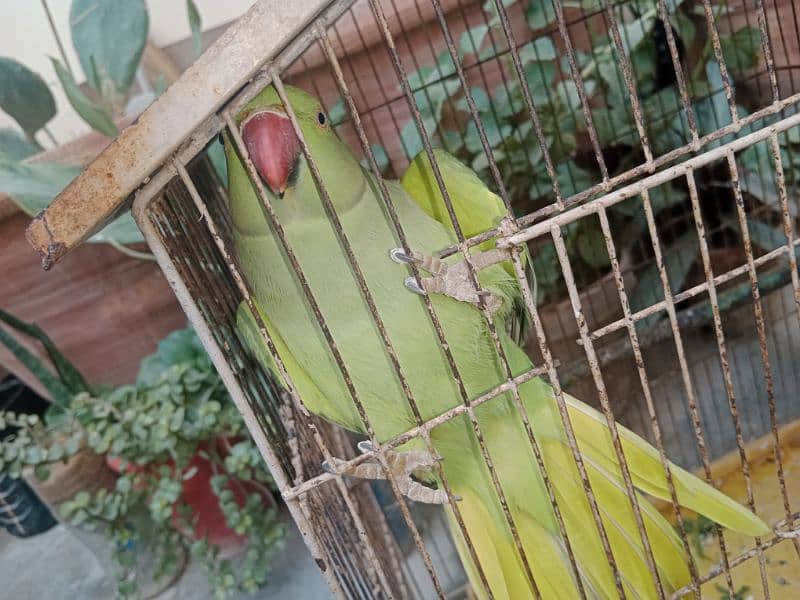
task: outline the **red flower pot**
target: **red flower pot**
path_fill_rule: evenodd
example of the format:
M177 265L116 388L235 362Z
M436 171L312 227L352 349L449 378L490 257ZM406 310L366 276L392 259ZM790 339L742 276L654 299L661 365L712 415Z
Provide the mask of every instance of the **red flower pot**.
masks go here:
M183 499L187 505L191 507L193 529L190 536L194 539L208 538L209 543L220 546L222 556L231 556L240 552L248 542L246 536L240 535L228 527L218 499L211 486L211 479L214 475L226 472L221 465L212 463L208 456L209 443L202 443L184 470L175 476L182 478ZM274 506L274 500L268 489L249 481L243 481L232 478L227 487L233 494L234 499L240 507L244 506L247 495L254 493L261 495L267 508ZM224 458L228 453L231 441L219 437L212 442L218 455ZM130 473L139 473L156 468L156 465L137 465L129 463L125 470ZM107 456L107 464L117 472L121 472L122 458ZM179 528L181 521L176 509L173 513L173 521ZM170 460L158 465L165 464L174 469L174 462Z

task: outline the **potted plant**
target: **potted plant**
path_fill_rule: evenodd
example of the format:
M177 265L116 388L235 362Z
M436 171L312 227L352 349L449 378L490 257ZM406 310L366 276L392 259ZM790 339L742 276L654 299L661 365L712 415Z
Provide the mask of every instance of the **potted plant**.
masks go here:
M192 329L176 331L161 342L157 352L143 361L136 384L108 388L87 385L41 331L0 311L1 320L20 331L33 334L46 345L60 375L54 376L30 354L17 355L37 372L51 389L69 385L82 386L57 397L43 418L0 411L0 430L13 425L17 431L0 442L0 470L16 478L24 474L46 481L52 471L82 455L96 457L113 476L107 483L75 489L57 507L61 517L80 528L96 531L108 540L108 551L121 598L140 593L154 581L173 578L181 571L186 553L205 563L215 597L226 597L237 591L255 591L267 581L270 555L280 548L285 526L278 520L273 482L239 414ZM7 332L0 330L0 342L19 352L20 346Z

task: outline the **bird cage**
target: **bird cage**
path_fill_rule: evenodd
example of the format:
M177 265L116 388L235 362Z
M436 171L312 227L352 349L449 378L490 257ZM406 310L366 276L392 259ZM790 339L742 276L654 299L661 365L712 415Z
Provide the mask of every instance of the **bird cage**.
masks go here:
M796 514L785 482L792 477L780 437L794 434L784 426L800 416L795 362L800 358L800 295L795 246L800 169L800 84L800 22L793 2L674 0L489 1L447 0L260 0L31 224L28 236L48 267L131 204L134 217L247 424L314 559L337 597L464 597L470 589L439 510L410 501L389 469L382 484L323 469L323 463L355 466L374 459L384 466L391 450L447 421L466 414L481 437L473 410L539 376L550 382L563 413L565 389L647 438L666 456L714 482L713 462L733 450L730 469L744 477L745 502L758 511L751 469L757 456L766 457L781 504L773 535L742 549L726 544L719 535L719 563L703 570L692 564L692 582L672 598L720 587L731 599L741 592L740 568L755 564L756 578L745 583L761 597L779 595L766 567L774 548L792 548L795 571L800 559ZM301 397L283 390L248 352L236 324L237 306L254 302L233 250L224 176L217 168L217 135L226 130L252 175L255 171L234 121L239 109L270 83L284 101L289 82L315 94L363 167L381 179L400 176L414 154L442 146L465 162L506 202L512 220L440 250L439 257L464 254L488 240L531 251L534 277L527 277L517 253L514 263L533 328L525 344L536 368L504 379L478 397L454 398L453 408L380 445L373 436L357 451L358 438L305 411ZM303 284L305 297L347 382L348 370L308 284ZM391 344L356 263L353 273L391 355ZM406 239L384 188L381 199L404 247ZM305 279L286 238L278 237L302 285ZM279 233L280 224L261 186L266 214ZM687 528L679 516L681 540L690 548ZM455 515L459 503L444 485ZM520 557L530 579L530 556ZM342 251L355 259L343 234ZM429 317L443 336L428 300ZM507 510L511 535L519 536ZM491 472L490 452L481 444ZM528 429L533 453L538 443Z

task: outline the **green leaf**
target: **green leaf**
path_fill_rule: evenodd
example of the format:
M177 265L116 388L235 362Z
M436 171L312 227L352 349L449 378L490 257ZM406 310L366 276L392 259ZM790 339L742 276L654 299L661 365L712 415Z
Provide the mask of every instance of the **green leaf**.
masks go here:
M346 111L344 99L340 97L331 107L328 111L328 117L331 123L331 125L335 127L341 124L346 119Z
M94 129L109 137L116 137L118 130L110 116L103 107L91 101L78 86L70 74L60 63L57 59L51 58L55 70L70 103L74 110Z
M217 137L207 144L206 152L223 186L227 188L228 184L227 162L223 145Z
M7 128L0 128L0 159L6 159L18 161L41 152L42 148L36 143L28 139L15 129Z
M195 57L199 57L202 52L202 22L200 14L194 1L192 0L187 0L187 12L193 43Z
M679 290L695 261L698 253L695 233L690 232L685 234L675 242L672 248L666 249L664 256L664 264L672 293ZM632 311L636 312L663 300L663 288L657 266L654 262L639 275L637 283L630 296L630 304ZM664 313L656 313L638 322L636 326L645 328L651 325L662 317Z
M609 260L605 243L605 239L602 232L599 228L592 220L584 223L578 230L576 242L578 252L580 256L590 267L599 268L609 265Z
M84 72L93 83L95 90L107 98L104 88L106 80L112 82L118 93L125 94L133 81L147 39L148 29L148 16L144 0L73 0L70 12L70 24L73 44L77 53Z
M370 148L378 168L381 172L387 168L390 161L387 153L383 146L379 144L371 144ZM366 157L361 162L365 169L369 170L369 162Z
M0 158L0 191L8 194L29 216L34 216L43 210L81 171L80 167L50 163L22 163ZM130 213L125 213L88 240L93 243L102 243L111 241L121 244L143 242L143 237Z
M49 337L36 323L27 323L0 309L0 320L19 332L35 339L42 344L56 369L63 383L74 394L91 391L88 384L82 375L74 365L64 357L53 341Z
M729 35L720 35L720 42L725 63L732 74L741 74L754 68L758 65L761 46L761 31L755 27L744 27Z
M30 138L49 121L56 115L56 107L54 99L47 85L41 77L20 63L8 57L0 57L0 108L15 120Z
M0 191L8 194L29 216L35 216L49 204L55 196L60 193L82 170L78 167L49 163L22 163L0 158Z
M553 4L550 0L533 0L529 2L526 13L526 17L529 27L534 30L541 29L553 23L556 19L556 15Z
M533 41L524 45L519 51L519 55L520 61L525 64L532 61L549 61L556 60L557 56L555 48L551 38L547 37L541 37Z
M69 390L45 365L42 361L26 348L10 334L0 326L0 344L4 345L36 378L50 394L54 403L66 405L72 396Z
M40 481L44 481L48 479L50 474L50 468L45 464L37 464L34 468L34 474L36 478Z
M489 29L488 25L482 24L464 31L461 36L459 42L459 55L462 57L469 54L476 54L480 51Z

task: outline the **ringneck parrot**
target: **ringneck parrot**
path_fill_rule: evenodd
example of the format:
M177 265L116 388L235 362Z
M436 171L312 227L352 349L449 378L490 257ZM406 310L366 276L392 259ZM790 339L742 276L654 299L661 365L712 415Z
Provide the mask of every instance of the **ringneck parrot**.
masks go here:
M358 282L338 239L293 126L275 88L267 87L241 110L236 124L266 192L337 346L379 444L418 425ZM536 377L518 388L544 461L578 567L576 575L517 407L508 392L473 409L541 598L579 598L577 576L589 598L618 598L615 580L574 461L550 384ZM337 137L319 101L306 92L286 86L286 94L376 306L422 418L427 421L464 402L421 296L410 291L408 266L392 252L400 246L376 179ZM263 321L290 378L308 410L356 433L366 429L324 336L231 139L225 141L235 251ZM459 553L477 597L519 599L535 596L470 419L463 413L432 429L429 435L489 587L485 588L450 506L444 505ZM627 597L658 597L604 416L565 393L566 406ZM664 591L668 593L690 582L684 546L670 524L645 498L671 498L658 452L637 435L619 425L621 440ZM508 380L485 319L474 303L443 293L428 293L469 398L475 398ZM440 194L424 181L431 178L428 158L419 158L403 181L384 181L412 251L428 257L456 241ZM729 528L754 536L769 534L769 527L756 515L676 465L670 465L679 503ZM446 187L468 234L496 226L505 213L475 175L450 156L440 162ZM502 327L520 290L507 265L501 262L481 268L478 281L500 301L495 313L500 343L515 376L532 369L531 360ZM279 373L263 342L253 315L243 303L237 315L238 327L249 349L280 380ZM396 449L398 453L427 451L423 440L416 439ZM419 475L441 486L435 469ZM443 261L453 269L460 259L455 255Z

